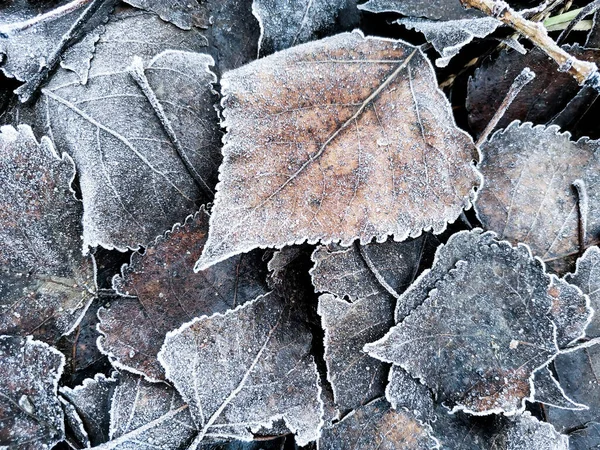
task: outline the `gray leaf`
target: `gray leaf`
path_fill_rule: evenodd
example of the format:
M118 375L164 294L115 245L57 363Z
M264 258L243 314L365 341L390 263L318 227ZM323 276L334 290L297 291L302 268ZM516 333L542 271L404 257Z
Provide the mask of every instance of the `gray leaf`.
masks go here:
M65 421L66 434L72 436L76 443L82 447L87 448L91 447L89 438L83 422L76 410L74 406L62 397L59 397L63 409Z
M434 1L412 0L370 0L359 6L359 9L375 13L392 12L412 17L422 17L435 20L453 20L466 19L476 17L482 17L485 15L476 9L465 9L458 0L440 0Z
M41 342L33 340L30 336L26 338L15 336L0 336L0 418L0 447L23 450L48 450L64 438L63 411L57 395L58 383L64 367L64 356L53 348Z
M582 410L587 409L587 406L582 404L577 403L568 397L548 367L545 367L535 372L533 381L534 391L534 396L533 401L559 408L574 410Z
M591 338L600 337L600 250L596 245L587 249L585 253L577 261L576 270L573 274L568 274L563 278L568 282L578 287L589 297L591 306L595 312L590 323L586 329L586 335Z
M509 419L507 426L494 438L491 448L493 450L529 450L534 448L537 450L569 450L569 440L567 436L559 434L550 424L540 421L526 412L525 414Z
M188 30L192 28L195 17L204 18L204 10L199 5L197 0L125 0L125 2L135 7L156 13L164 20L170 22L183 29Z
M433 398L430 390L423 384L412 377L403 369L399 366L392 366L389 375L389 381L385 393L386 398L395 410L399 410L404 408L410 411L415 417L428 423L434 422L434 407Z
M207 439L238 438L246 441L253 438L252 432L264 427L270 427L277 419L283 419L288 428L296 434L298 444L303 445L318 438L322 421L323 405L319 397L319 378L314 361L310 353L311 333L301 320L300 312L274 294L268 294L227 313L198 318L168 334L158 358L165 368L167 378L172 381L190 407L191 414L200 431L194 443Z
M30 334L44 341L54 343L63 335L72 331L84 315L96 292L95 265L92 255L83 256L81 252L81 224L82 210L81 203L76 200L70 186L75 174L75 168L72 159L66 155L58 156L49 138L44 137L38 144L29 126L21 125L18 129L8 126L0 128L0 219L2 226L0 230L0 334Z

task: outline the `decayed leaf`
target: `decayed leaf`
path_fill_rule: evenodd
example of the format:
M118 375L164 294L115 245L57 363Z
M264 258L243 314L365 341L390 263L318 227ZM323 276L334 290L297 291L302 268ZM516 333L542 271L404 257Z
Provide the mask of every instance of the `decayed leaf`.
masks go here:
M109 433L110 417L109 413L113 396L118 380L114 375L108 378L102 374L98 374L93 378L85 379L81 385L71 388L65 386L60 388L61 395L68 400L70 404L74 407L83 424L88 437L92 445L98 445L107 441L109 437Z
M219 135L213 87L216 78L209 68L213 61L208 55L194 53L206 45L206 39L196 30L183 31L150 13L126 10L112 18L99 40L86 85L81 85L72 72L60 70L54 75L37 104L38 125L52 137L58 148L72 154L78 168L84 207L84 246L101 246L123 250L146 244L197 209L197 205L211 200L218 161Z
M582 139L576 142L570 141L568 133L559 133L557 127L533 126L529 123L521 124L514 122L506 129L493 135L491 139L481 146L483 157L480 167L485 178L476 206L478 216L485 228L496 231L502 239L507 239L513 243L522 242L530 246L534 254L540 257L554 271L564 273L579 252L579 221L582 217L589 244L600 234L600 192L595 188L599 181L600 157L599 142ZM581 195L573 185L577 179L581 181Z
M125 2L135 7L144 9L156 13L164 20L172 23L185 30L191 29L194 23L194 19L205 19L205 10L199 4L197 0L125 0Z
M473 164L477 151L469 137L455 125L448 102L437 86L431 65L419 49L399 41L367 37L354 31L282 51L227 73L223 78L226 136L217 195L211 217L209 238L195 270L200 270L229 257L259 247L281 247L292 243L341 241L345 247L358 238L365 244L375 237L380 241L392 233L397 241L419 235L425 228L439 233L469 205L480 179Z
M74 162L66 155L59 156L49 139L45 137L38 143L34 137L30 127L22 125L18 129L8 126L0 128L0 245L0 334L32 335L47 342L56 342L62 334L67 334L76 326L94 297L96 289L93 257L81 255L81 204L75 198L70 186L75 174Z
M139 376L123 373L120 377L119 385L115 389L110 411L110 441L101 447L104 450L116 449L121 450L136 450L142 448L155 448L175 450L187 450L197 431L191 418L188 406L183 401L175 389L163 383L149 383Z
M463 7L459 1L451 0L425 1L421 0L370 0L359 6L360 9L374 13L393 12L407 16L414 17L422 17L435 20L443 20L447 21L479 17L484 17L483 13L475 9L467 9Z
M310 352L311 334L302 321L299 311L274 294L268 294L223 315L219 314L195 319L167 335L164 345L158 357L165 368L167 378L173 383L189 405L192 416L200 432L194 443L205 439L234 438L250 440L255 432L264 427L270 428L277 419L283 419L288 428L296 434L298 444L303 445L318 438L322 421L323 405L320 399L319 375Z
M394 411L385 399L377 399L353 411L337 423L329 427L324 428L318 444L319 450L392 450L396 449L413 450L428 450L437 446L437 440L430 435L431 429L417 420L407 410Z
M254 0L252 10L261 25L261 34L259 44L259 55L263 56L323 37L331 33L331 29L353 29L358 23L359 18L355 0L300 0L291 2L286 0Z
M547 364L559 352L559 345L564 346L583 334L582 328L573 328L568 332L555 329L564 309L574 303L580 303L566 283L546 274L542 262L533 258L526 246L512 247L507 241L496 241L493 234L474 230L453 235L446 246L439 248L432 270L424 273L399 299L397 303L418 306L408 316L397 318L397 323L383 339L364 347L373 357L399 365L421 380L443 401L456 410L464 410L478 415L501 411L511 414L523 409L524 400L531 397L533 372ZM584 327L591 312L586 308L578 323ZM579 290L579 298L586 298Z
M64 438L63 410L57 396L58 383L64 366L64 358L61 353L49 346L30 337L25 338L16 336L0 336L0 447L9 449L30 450L48 450Z
M565 275L564 279L568 282L580 288L584 294L588 295L590 300L590 304L595 313L586 329L586 335L591 338L600 337L600 249L596 246L592 246L577 260L575 273Z
M151 380L164 380L164 371L156 357L167 333L194 318L232 309L267 292L265 267L262 263L262 252L258 251L232 258L202 272L194 273L193 266L202 251L208 230L208 214L203 210L188 218L183 225L176 225L173 230L157 240L147 248L144 254L134 253L129 266L124 269L122 276L114 279L113 284L117 292L123 296L99 311L100 323L98 328L102 335L98 341L101 350L106 353L117 366L143 374Z
M529 450L534 448L537 450L569 450L569 440L567 436L559 434L551 425L540 421L528 413L526 413L518 417L509 419L507 424L504 428L493 440L490 448L493 450Z
M70 65L73 54L68 51L69 45L85 34L86 44L80 47L86 50L77 55L88 62L93 56L93 44L97 36L93 28L105 20L116 1L112 0L95 0L74 5L68 0L49 2L33 2L29 0L16 0L0 4L0 56L4 57L2 61L1 69L6 76L26 82L16 90L22 101L28 100L48 75L59 62ZM45 20L37 16L44 14ZM61 9L67 12L61 14Z
M534 391L534 401L559 408L575 410L582 410L587 408L584 404L580 404L574 401L567 396L549 368L545 367L535 372L533 381Z

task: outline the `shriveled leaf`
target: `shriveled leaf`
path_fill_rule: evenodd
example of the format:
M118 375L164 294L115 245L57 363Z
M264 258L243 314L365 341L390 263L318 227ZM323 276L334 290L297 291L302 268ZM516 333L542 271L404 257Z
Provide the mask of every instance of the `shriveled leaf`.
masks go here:
M479 193L476 209L479 219L485 228L496 231L502 239L506 239L514 243L520 242L529 244L535 256L540 256L554 272L562 273L566 272L580 251L579 221L580 216L589 237L587 245L591 245L600 233L600 192L596 188L599 181L600 157L599 142L582 139L576 142L570 141L568 133L559 133L557 127L533 126L529 123L521 124L514 122L481 146L483 157L480 167L485 177L484 185ZM581 195L573 184L580 179Z
M534 395L533 401L558 408L577 410L581 410L588 409L586 405L577 403L568 397L551 371L547 366L535 372L533 381Z
M406 410L393 410L385 399L377 399L353 411L334 425L324 428L318 444L320 450L392 450L396 449L413 450L428 450L436 447L437 441L430 435L431 429L417 420Z
M407 16L414 17L422 17L437 20L455 20L485 16L481 12L476 9L467 9L463 7L459 1L451 0L425 1L421 0L370 0L359 6L360 9L374 13L393 12Z
M351 30L357 26L359 19L356 0L299 0L295 1L283 0L254 0L252 9L261 26L261 33L259 45L259 55L263 56L323 37L340 28Z
M17 129L7 126L0 128L0 243L0 334L31 335L47 342L55 342L64 334L71 332L75 328L94 297L96 289L94 259L90 256L81 256L81 226L82 208L70 187L76 171L72 159L65 155L59 156L49 139L44 136L38 144L29 126L21 125Z
M259 247L280 247L294 243L339 241L346 246L358 239L367 244L375 236L380 242L391 233L397 241L419 235L426 228L438 234L469 205L480 179L473 163L477 152L470 138L455 125L447 99L438 88L431 65L419 49L399 41L366 37L356 32L342 34L282 51L227 73L223 78L226 136L217 195L211 217L209 239L195 269L200 270L229 257Z
M48 450L64 438L63 411L57 395L58 384L64 365L64 358L62 354L46 344L28 337L10 336L0 336L0 447L23 450Z
M576 81L569 74L557 71L555 62L549 58L540 49L534 48L524 55L512 50L501 52L498 57L492 60L488 59L477 69L469 81L466 105L469 115L469 124L475 135L479 135L485 128L505 97L515 78L527 66L537 75L516 98L498 123L498 128L506 128L513 120L529 121L535 124L544 124L549 122L564 109L580 89ZM600 50L586 49L577 46L563 47L567 52L580 59L595 62L600 61ZM583 104L572 112L572 116L581 116L590 105Z
M100 322L99 330L102 334L98 342L101 348L118 366L144 375L151 380L164 380L164 371L156 357L167 333L194 318L232 309L267 292L265 266L262 262L262 252L256 251L249 254L237 256L199 273L193 273L193 265L200 255L208 232L208 214L202 209L198 213L188 218L183 225L177 225L147 248L144 254L134 253L130 264L124 270L122 276L114 279L114 287L122 297L99 311Z
M73 73L60 70L54 75L37 104L38 125L52 137L58 148L72 155L78 167L84 206L84 246L101 246L123 250L146 244L197 209L198 204L210 201L216 177L219 141L218 120L213 105L215 98L213 87L216 78L209 68L213 63L211 56L195 53L206 45L206 39L196 30L183 31L150 13L127 10L111 19L97 44L87 84L81 86Z
M504 428L493 440L491 450L529 450L534 448L537 450L569 450L569 442L568 437L557 432L552 425L540 421L528 413L508 420L508 424Z
M140 376L122 373L120 377L119 385L115 389L110 411L110 441L101 449L136 450L143 448L157 448L175 450L187 450L197 431L191 418L189 409L175 389L163 383L149 383Z
M87 32L85 50L78 55L88 63L93 55L93 43L96 38L94 27L105 21L116 1L112 0L95 0L74 5L68 0L49 2L33 2L29 0L2 2L0 6L0 56L3 56L1 69L6 76L26 82L16 90L23 101L28 100L59 62L69 66L73 54L68 51L69 46ZM65 9L66 13L59 13L60 9Z
M586 250L582 257L577 260L575 272L567 274L564 278L566 281L580 288L584 294L588 295L591 306L595 312L590 323L586 329L586 335L591 338L600 337L600 249L596 246L592 246Z
M201 7L197 0L125 0L125 2L135 7L156 13L162 19L172 23L185 30L191 29L195 20L207 21L205 14L205 9Z
M109 440L109 436L110 414L111 403L118 381L115 375L109 378L102 374L98 374L91 378L85 379L82 384L74 388L64 387L59 388L61 395L68 400L75 409L83 424L86 432L92 445L99 445Z
M454 409L480 414L502 411L512 413L522 410L525 399L531 398L533 372L548 363L559 352L559 342L570 343L572 335L555 331L556 323L552 310L574 301L570 291L565 299L565 290L556 287L557 279L546 274L540 261L533 258L526 246L512 247L508 242L494 240L494 234L474 230L453 235L445 246L439 249L432 270L423 274L398 300L399 304L406 303L419 306L394 327L385 337L364 347L373 357L402 366L412 375L419 378L443 401ZM586 311L586 320L591 311Z
M200 432L195 441L237 437L243 440L252 439L253 433L263 427L270 427L277 419L283 419L288 428L296 434L298 445L303 445L318 438L322 420L323 406L319 396L319 379L316 366L310 353L311 333L303 322L299 311L274 294L267 294L230 312L196 319L167 335L159 359L165 368L167 378L173 383L190 407L190 412Z

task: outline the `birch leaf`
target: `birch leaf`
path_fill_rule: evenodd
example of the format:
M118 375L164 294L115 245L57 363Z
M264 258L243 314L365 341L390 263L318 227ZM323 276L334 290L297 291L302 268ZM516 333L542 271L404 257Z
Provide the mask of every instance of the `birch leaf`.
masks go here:
M219 135L213 87L216 77L209 69L213 62L211 57L196 52L206 46L206 39L196 30L183 31L146 12L127 10L111 18L97 44L87 85L80 85L71 72L59 70L46 87L37 105L38 125L52 136L58 148L72 155L78 167L84 207L84 247L102 246L124 250L146 244L197 209L197 205L211 200L215 181L218 158Z
M92 256L82 256L80 239L82 210L80 202L76 200L70 186L75 174L74 162L66 155L59 156L50 140L44 136L38 144L29 126L21 125L17 129L7 126L0 128L0 225L0 329L0 334L30 335L50 343L58 341L61 335L71 332L78 324L95 295L96 289L94 260Z
M211 217L209 237L195 270L201 270L229 257L259 247L280 247L295 243L340 241L345 247L358 238L364 244L376 237L381 242L391 233L397 241L419 235L427 228L438 234L469 205L481 178L473 165L478 153L470 138L455 125L448 102L438 88L431 65L419 49L399 41L368 37L354 31L282 51L227 73L222 80L226 136L217 195Z
M200 255L208 230L208 214L203 210L188 218L183 225L175 225L172 231L159 238L147 248L144 254L134 253L128 266L124 269L121 277L116 277L113 281L114 288L122 297L99 311L100 323L98 328L102 335L98 342L102 351L110 356L111 360L120 367L145 375L149 380L164 380L164 371L156 357L167 333L194 318L232 309L267 292L266 279L266 269L262 263L262 252L254 252L229 259L202 272L193 273L193 264Z
M323 405L319 397L319 379L315 364L310 354L311 334L302 322L298 311L273 294L268 294L230 312L197 318L168 334L158 358L165 368L167 378L173 383L189 406L193 419L200 431L195 440L196 444L203 440L227 437L248 440L254 438L252 433L264 427L270 428L276 420L283 419L288 428L296 434L298 445L305 445L318 437L322 421Z
M64 365L64 358L62 354L51 347L30 337L25 338L16 336L0 336L0 408L0 447L23 450L48 450L64 438L63 411L57 395L58 384Z
M566 272L579 252L579 219L581 215L590 246L600 233L600 192L595 188L599 182L600 157L598 141L582 139L576 142L570 141L568 133L559 133L557 127L535 126L514 122L506 129L497 133L481 146L483 157L480 167L486 178L475 207L478 217L485 228L496 231L502 239L506 239L514 243L520 242L528 244L535 255L545 261L550 268L559 273ZM580 179L580 195L573 184Z

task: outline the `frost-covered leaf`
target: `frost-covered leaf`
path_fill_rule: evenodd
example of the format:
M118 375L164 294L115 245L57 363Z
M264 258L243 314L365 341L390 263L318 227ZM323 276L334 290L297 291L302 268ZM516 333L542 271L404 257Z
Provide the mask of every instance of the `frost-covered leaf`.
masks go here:
M120 367L140 373L153 380L164 380L164 371L156 357L167 333L194 318L232 309L267 292L265 266L262 262L262 252L258 251L234 257L199 273L193 273L193 265L200 255L208 232L208 214L202 209L198 213L188 218L183 225L177 225L147 248L144 254L134 253L130 265L123 270L122 277L116 277L113 282L115 288L122 297L99 311L100 322L99 329L103 336L98 341L101 348Z
M534 448L537 450L569 450L569 442L568 437L557 432L552 425L540 421L526 412L525 414L509 419L507 424L500 433L495 436L492 442L491 450L529 450Z
M30 337L0 336L0 447L8 449L31 450L47 450L64 438L63 411L57 395L58 384L64 365L64 358L62 354L51 347Z
M191 29L194 23L194 19L202 19L206 20L205 15L205 9L201 7L197 0L125 0L125 2L135 7L144 9L156 13L164 20L172 23L185 30ZM207 0L200 0L205 2Z
M423 421L433 422L434 407L433 398L431 392L426 386L410 376L405 370L398 366L392 366L389 373L389 381L385 393L386 398L395 410L405 408L412 412L414 416Z
M476 208L478 216L485 228L496 231L502 239L506 239L514 243L520 242L529 244L535 256L540 256L554 272L565 273L580 251L579 223L582 218L588 239L585 245L591 245L600 233L600 192L596 187L600 180L600 161L599 142L582 139L576 142L570 141L568 133L559 133L557 127L533 126L529 123L521 124L514 122L506 129L493 135L491 139L481 146L483 157L480 167L485 177L484 185L479 192ZM581 194L575 189L574 183L580 179Z
M355 0L254 0L252 9L261 26L261 34L259 44L259 55L263 56L323 37L335 30L356 28L359 18Z
M579 303L566 284L562 285L556 277L548 276L539 260L533 258L526 246L512 247L507 241L496 241L493 233L483 233L479 230L454 234L446 245L439 248L432 270L424 272L412 286L399 298L398 303L418 306L409 315L396 317L398 324L382 339L364 347L373 357L402 366L412 375L419 378L444 402L455 409L481 414L502 411L513 413L523 409L524 400L533 394L531 386L533 372L548 363L559 351L559 345L565 345L581 335L591 311L586 309L579 327L567 332L556 330L554 309L563 309L574 302ZM580 298L586 298L577 290Z
M277 419L283 419L288 428L296 434L298 444L303 445L318 438L323 413L317 369L309 350L311 345L311 333L302 321L301 312L274 294L268 294L227 313L198 318L167 335L159 359L165 368L167 378L173 383L189 405L192 416L200 432L195 441L229 438L248 440L262 427L270 427Z
M96 289L93 257L81 255L81 224L82 210L81 203L76 200L70 186L75 174L75 167L70 157L57 154L50 140L44 136L38 144L29 126L21 125L17 129L7 126L0 128L0 270L0 334L31 335L47 342L56 342L62 334L69 333L77 324L93 299Z
M110 410L110 441L101 448L105 450L117 449L122 450L135 450L149 448L156 448L174 450L188 450L189 446L197 432L190 415L189 407L183 401L175 389L164 383L152 383L145 381L143 377L130 374L121 373L119 384L115 389Z
M435 50L442 56L435 61L436 66L441 67L446 67L452 58L458 54L463 47L471 42L476 38L484 38L492 33L502 24L499 20L489 17L475 18L445 21L436 21L418 18L407 18L399 19L396 23L417 31L423 33L428 42L432 44Z
M114 375L108 379L102 374L98 374L93 378L85 379L82 384L74 388L64 387L59 388L61 395L68 400L70 404L74 407L84 426L86 432L92 445L98 445L107 441L109 437L110 411L113 394L117 385L117 379Z
M435 20L457 20L485 16L481 12L476 9L465 9L458 0L439 0L435 1L413 0L370 0L359 6L360 9L375 13L392 12L412 17L422 17Z
M577 410L588 409L585 405L577 403L568 397L548 366L535 372L533 381L534 393L533 401L560 408Z
M282 51L227 73L222 80L226 136L217 195L211 217L209 238L196 268L203 269L230 256L259 247L280 247L294 243L340 241L345 247L358 238L364 244L376 237L380 242L391 233L397 241L419 235L426 228L438 234L469 205L481 177L472 163L478 153L469 137L455 125L447 99L439 90L430 63L420 50L403 42L362 36L359 32L342 34Z
M417 420L406 410L393 410L385 399L377 399L347 414L342 420L331 426L324 428L318 443L319 450L392 450L396 449L413 450L428 450L436 447L437 441L430 435L431 429Z
M592 309L595 311L590 323L586 329L586 335L591 338L600 337L600 249L596 246L592 246L586 250L582 257L577 260L575 272L567 274L564 278L566 281L580 288L584 294L588 295Z
M514 80L525 67L529 67L537 76L518 95L498 123L498 128L505 128L514 120L528 121L537 124L548 123L567 106L569 102L578 92L580 88L574 78L567 73L556 71L556 63L544 54L541 50L534 48L523 55L511 50L502 52L494 60L486 59L469 80L466 104L469 115L469 124L475 135L480 135L500 106ZM567 52L580 59L595 62L600 62L600 50L586 49L576 46L563 47ZM584 105L572 112L574 116L581 116L590 105Z
M211 200L218 162L219 134L213 87L216 77L208 67L214 63L210 56L198 53L206 44L206 39L195 29L183 31L147 12L126 10L111 18L97 44L87 84L82 86L74 73L60 69L44 89L36 107L38 126L51 136L59 149L72 155L78 168L84 207L84 246L126 249L146 244L197 209L198 205Z
M62 397L59 397L63 409L65 422L65 434L72 437L78 445L84 448L88 448L91 447L88 435L83 422L76 410L74 406Z
M68 66L71 55L67 54L69 46L87 32L86 51L79 54L88 64L93 55L93 46L88 46L95 38L93 28L105 21L116 0L94 0L87 2L73 2L68 0L37 2L26 0L17 0L0 3L0 57L2 61L1 70L9 77L26 82L16 90L23 101L28 100L59 62L64 62Z

